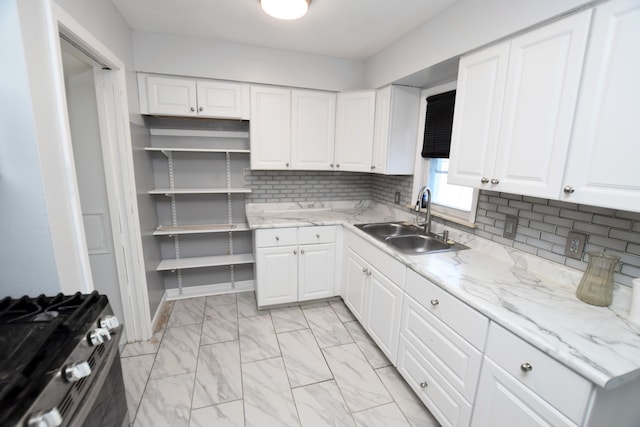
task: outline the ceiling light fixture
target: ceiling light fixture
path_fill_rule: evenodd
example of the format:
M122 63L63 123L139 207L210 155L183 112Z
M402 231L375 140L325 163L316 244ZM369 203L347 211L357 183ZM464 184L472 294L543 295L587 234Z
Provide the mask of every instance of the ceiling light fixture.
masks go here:
M288 20L298 19L306 14L311 0L260 0L262 9L269 15L279 19Z

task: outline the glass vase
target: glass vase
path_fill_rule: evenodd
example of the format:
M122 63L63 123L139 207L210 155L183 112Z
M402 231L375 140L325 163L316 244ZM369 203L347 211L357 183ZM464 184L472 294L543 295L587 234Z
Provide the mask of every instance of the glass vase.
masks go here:
M614 269L619 259L619 257L602 253L598 253L588 252L589 259L587 268L581 280L576 293L578 299L589 304L599 306L608 306L612 303Z

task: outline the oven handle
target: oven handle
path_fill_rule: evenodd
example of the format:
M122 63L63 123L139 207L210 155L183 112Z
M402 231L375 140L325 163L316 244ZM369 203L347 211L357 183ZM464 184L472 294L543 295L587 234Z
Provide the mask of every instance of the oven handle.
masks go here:
M98 377L91 384L83 400L71 422L69 425L82 425L89 414L89 411L93 408L93 404L99 397L99 393L103 386L111 369L111 367L116 357L118 357L118 346L120 333L121 333L124 325L119 325L112 334L111 340L104 343L107 351L104 358L105 363L97 373ZM125 417L125 425L128 424L128 413Z

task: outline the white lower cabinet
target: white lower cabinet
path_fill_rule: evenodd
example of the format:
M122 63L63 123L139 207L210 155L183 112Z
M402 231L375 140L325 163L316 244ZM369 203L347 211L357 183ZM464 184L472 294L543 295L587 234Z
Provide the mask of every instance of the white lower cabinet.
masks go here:
M542 426L575 426L581 424L591 399L592 384L566 367L496 324L492 323L490 328L486 354L485 354L472 423L473 427Z
M335 295L335 283L336 251L335 247L336 231L335 226L319 226L317 227L287 228L256 230L255 238L256 252L256 292L258 307L331 297Z

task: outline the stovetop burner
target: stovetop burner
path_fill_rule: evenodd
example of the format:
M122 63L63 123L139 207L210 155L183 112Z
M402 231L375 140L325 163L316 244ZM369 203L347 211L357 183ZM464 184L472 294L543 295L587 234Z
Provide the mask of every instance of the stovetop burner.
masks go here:
M41 295L36 298L30 298L26 296L19 299L14 299L7 297L0 301L0 324L23 322L47 322L57 318L60 314L64 317L68 317L81 306L88 296L77 293L70 296L59 294L54 297L48 297Z

